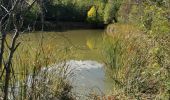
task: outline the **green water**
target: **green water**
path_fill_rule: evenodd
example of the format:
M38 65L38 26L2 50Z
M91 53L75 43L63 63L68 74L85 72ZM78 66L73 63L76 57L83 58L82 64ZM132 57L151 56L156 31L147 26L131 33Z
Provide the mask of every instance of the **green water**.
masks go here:
M61 59L65 57L66 56L68 56L67 61L70 62L71 66L69 67L73 67L77 66L81 69L77 73L78 75L76 83L79 83L77 84L72 84L76 87L81 87L81 89L77 88L74 89L79 92L84 93L90 91L93 89L100 92L101 91L110 90L110 87L109 82L106 82L105 77L105 73L103 69L103 62L101 62L105 59L102 57L101 49L102 45L102 36L104 31L102 30L69 30L71 31L57 32L38 32L28 33L20 35L19 41L22 43L18 49L18 52L15 54L17 55L24 51L25 53L29 52L28 54L22 54L20 58L24 59L25 55L28 55L27 58L29 58L31 63L35 61L34 59L36 59L35 56L37 51L43 47L45 54L42 56L50 54L50 58L57 58ZM59 61L55 59L52 59L51 63L48 64L57 64L61 62L61 60ZM26 58L26 62L28 62L27 60ZM88 89L89 87L89 90L85 90ZM44 59L43 56L42 59Z
M41 42L46 45L51 45L51 48L55 48L57 53L57 51L62 51L57 54L60 55L63 53L67 53L68 54L70 59L79 60L94 60L101 61L102 56L100 52L100 48L102 41L103 30L68 30L70 31L58 32L36 32L24 34L21 35L20 39L23 43L25 45L30 45L31 47L35 47Z

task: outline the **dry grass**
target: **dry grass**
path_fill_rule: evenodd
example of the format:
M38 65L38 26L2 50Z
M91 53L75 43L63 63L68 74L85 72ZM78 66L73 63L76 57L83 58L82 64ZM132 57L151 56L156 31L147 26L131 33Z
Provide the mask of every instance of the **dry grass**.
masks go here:
M170 72L169 67L170 61L168 55L170 56L169 49L170 43L169 38L170 40L170 36L168 34L163 36L159 35L159 39L157 39L153 38L148 35L138 31L138 30L134 31L134 27L125 25L124 25L117 24L113 26L114 28L114 34L112 34L111 33L112 37L105 36L104 39L104 53L106 58L105 62L107 67L106 66L106 71L108 75L113 81L113 94L118 95L118 98L122 100L137 99L148 100L152 99L153 100L158 100L160 99L167 100L170 98L169 89L169 82L170 77L168 73ZM168 49L169 50L165 50L164 48ZM160 42L160 41L164 41L165 42Z
M72 87L67 78L69 75L67 76L63 73L59 71L62 71L67 72L67 70L63 70L67 66L57 66L59 67L57 71L60 72L56 74L56 72L43 71L41 70L45 68L48 69L51 65L62 61L62 62L66 60L69 56L64 50L59 50L59 48L57 52L57 46L52 41L52 39L49 39L48 41L41 37L37 38L33 38L28 36L28 38L22 38L22 34L18 41L21 41L22 43L16 51L12 61L12 70L10 84L10 90L9 88L10 93L9 97L14 100L19 100L17 99L24 100L53 100L59 99L62 100L72 100L73 96L71 92ZM10 36L9 34L7 42L8 41L10 41ZM1 82L2 86L4 85L3 79ZM9 51L4 52L7 54L8 52Z

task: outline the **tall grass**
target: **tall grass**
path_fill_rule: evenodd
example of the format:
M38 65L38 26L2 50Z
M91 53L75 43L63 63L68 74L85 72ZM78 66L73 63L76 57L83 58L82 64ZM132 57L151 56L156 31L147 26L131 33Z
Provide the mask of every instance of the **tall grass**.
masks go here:
M122 27L120 28L115 28L114 26L114 32L112 33L112 37L108 36L104 36L103 53L105 58L106 70L107 74L109 77L113 82L113 94L117 95L117 98L122 99L128 99L126 100L133 99L144 100L148 99L157 100L169 100L170 96L169 90L170 91L169 85L170 79L170 72L169 68L170 62L170 55L169 51L170 47L170 36L169 34L163 35L159 34L156 38L144 33L138 30L134 30L133 26L117 24L116 27Z
M55 71L51 71L49 70L51 66L52 65L59 62L63 62L68 58L69 54L66 53L65 50L59 50L59 48L57 52L57 48L56 44L52 43L52 38L47 41L43 36L43 35L39 37L35 38L36 37L30 37L30 35L28 34L24 34L18 39L20 40L22 44L20 46L17 50L12 61L12 73L10 77L10 86L9 93L10 91L9 99L16 100L57 100L55 99L64 100L72 100L73 96L71 92L72 87L68 80L67 68L65 68L70 66L66 66L63 65L59 66L54 66L56 70ZM4 82L3 79L0 83L1 83L1 90L3 90L3 86ZM9 34L7 42L10 41L10 36ZM28 36L27 37L26 39L24 35ZM8 52L9 51L4 52L7 54Z

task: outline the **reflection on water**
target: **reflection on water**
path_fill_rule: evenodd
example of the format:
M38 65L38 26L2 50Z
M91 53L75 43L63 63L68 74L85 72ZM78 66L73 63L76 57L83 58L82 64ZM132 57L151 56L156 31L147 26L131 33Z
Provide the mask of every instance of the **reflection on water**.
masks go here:
M101 56L99 51L98 50L100 47L102 43L102 36L103 30L69 30L71 31L57 32L37 32L26 34L24 34L20 37L24 45L25 44L29 44L32 46L37 46L38 41L42 41L41 38L43 35L43 44L48 45L54 48L56 48L56 51L60 51L58 50L65 51L63 50L67 51L67 53L72 55L71 59L84 60L94 60L101 61ZM59 55L64 52L61 52L57 54Z
M76 61L72 60L68 62L68 63L70 67L70 68L74 68L75 70L74 69L75 76L74 76L72 81L74 89L73 87L73 89L79 93L80 95L82 94L86 94L90 93L90 91L94 90L99 92L103 92L104 90L104 77L103 64L101 64L95 61Z
M83 61L79 60L80 61L75 60L72 60L68 61L66 63L62 63L54 65L48 70L51 71L55 71L55 69L59 66L63 66L63 64L66 66L69 66L67 70L69 73L71 70L74 75L72 76L70 76L70 82L72 83L73 87L73 91L76 95L82 99L90 93L94 91L98 94L101 95L105 90L105 85L104 81L105 79L105 75L103 69L103 67L104 65L97 62L98 61L93 61L87 60Z
M67 60L66 65L69 65L70 70L73 69L74 74L73 78L71 75L70 80L73 85L73 91L80 96L83 95L87 95L94 90L96 92L100 94L106 90L105 75L103 68L104 64L98 63L102 61L101 52L99 52L100 47L102 43L102 34L103 30L71 30L73 31L57 32L47 32L43 33L39 32L28 34L24 34L21 36L21 40L27 44L31 43L31 46L37 46L34 44L39 43L36 41L41 41L41 36L43 36L43 42L44 44L49 46L49 48L53 47L55 51L53 52L57 52L56 54L57 58L59 56L63 57L63 52L58 53L59 49L60 50L62 51L66 50L67 52L71 57ZM49 71L54 71L52 72L58 71L53 69L55 69L62 63L58 64L59 63L60 62L55 62L56 64L52 65L49 69Z

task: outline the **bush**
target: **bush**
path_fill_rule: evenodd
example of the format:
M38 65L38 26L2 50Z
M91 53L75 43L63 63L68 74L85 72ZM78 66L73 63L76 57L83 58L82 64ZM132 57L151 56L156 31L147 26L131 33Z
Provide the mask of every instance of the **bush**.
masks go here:
M38 4L37 4L33 5L33 6L29 12L25 15L26 19L27 22L31 22L36 20L40 12L40 8Z
M117 13L121 4L122 0L117 0L119 1L116 0L115 1L111 1L106 4L104 11L104 20L105 24L114 23L118 21L117 18Z
M163 99L164 100L169 100L170 96L169 88L170 86L170 55L170 24L167 18L169 11L165 3L160 5L151 1L150 2L146 1L142 1L136 5L131 5L131 3L137 3L136 1L130 0L131 1L124 0L124 4L121 5L121 9L119 11L119 19L124 23L129 24L129 26L117 24L115 25L109 25L109 31L114 33L107 33L113 38L108 39L106 36L104 46L104 52L106 59L106 72L108 72L108 76L113 79L114 83L113 87L120 98L123 97L130 99L148 99L146 98L157 100ZM170 3L168 2L165 0L166 3ZM134 30L136 27L136 31ZM131 26L133 27L128 27Z
M106 4L104 15L104 20L105 24L108 24L113 22L115 20L113 20L115 17L115 12L114 5L109 3L110 4Z
M104 51L107 75L113 80L113 94L117 94L120 99L124 98L129 99L148 99L146 98L155 99L161 99L168 100L170 95L169 94L169 86L170 74L169 66L170 62L169 60L170 54L169 49L170 51L170 34L158 35L159 39L158 38L150 37L150 35L145 34L141 31L133 31L135 29L128 29L132 27L122 26L120 30L124 30L122 31L116 31L112 37L107 37L107 35L104 39ZM118 25L118 29L120 27L119 23Z

